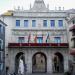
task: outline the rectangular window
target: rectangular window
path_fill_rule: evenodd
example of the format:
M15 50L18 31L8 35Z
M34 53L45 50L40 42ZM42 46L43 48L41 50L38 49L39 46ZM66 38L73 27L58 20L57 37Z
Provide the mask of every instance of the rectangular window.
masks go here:
M28 27L28 20L24 20L24 27Z
M75 61L75 54L73 57L73 61Z
M58 20L58 23L59 27L63 27L63 20Z
M36 20L32 20L32 27L36 27Z
M37 43L43 43L43 37L37 37Z
M43 20L43 26L46 27L47 27L47 20Z
M55 25L55 20L51 20L50 23L51 23L51 27L54 27Z
M61 43L61 37L54 37L54 42L57 43Z
M0 33L3 33L3 27L0 23Z
M4 52L0 51L0 61L1 63L3 59L2 56L3 58L3 53Z
M73 20L72 23L75 24L75 20Z
M3 40L0 39L0 50L3 49Z
M3 63L0 63L0 71L2 71L3 67Z
M20 25L20 20L16 20L16 27L19 27Z
M24 43L25 42L24 37L18 37L18 43Z
M73 48L75 48L75 39L73 39Z

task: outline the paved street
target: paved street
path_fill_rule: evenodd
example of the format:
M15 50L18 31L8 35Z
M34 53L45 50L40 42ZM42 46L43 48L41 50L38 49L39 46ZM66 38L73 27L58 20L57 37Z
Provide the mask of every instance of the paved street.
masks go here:
M28 75L65 75L62 73L51 73L53 74L47 73L36 73L32 74L25 74Z

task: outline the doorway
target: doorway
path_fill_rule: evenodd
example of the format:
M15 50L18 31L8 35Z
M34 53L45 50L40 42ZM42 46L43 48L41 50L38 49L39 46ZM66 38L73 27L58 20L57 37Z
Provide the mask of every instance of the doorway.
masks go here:
M64 72L64 62L63 55L61 53L57 52L54 54L53 63L53 72L57 72L60 73Z
M34 54L32 58L32 72L37 73L41 73L39 72L44 73L45 73L47 69L47 59L45 54L40 52L39 52L35 54Z

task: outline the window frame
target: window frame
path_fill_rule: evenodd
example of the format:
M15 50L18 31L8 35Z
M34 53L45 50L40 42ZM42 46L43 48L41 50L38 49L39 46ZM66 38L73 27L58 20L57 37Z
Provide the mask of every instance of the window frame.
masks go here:
M0 51L0 62L4 61L3 60L3 51Z
M50 25L51 27L55 27L55 20L50 20Z
M20 20L16 20L16 27L20 27ZM17 26L17 24L18 24L18 25Z
M54 43L60 43L61 43L61 37L54 37ZM60 40L58 39L55 38L60 38ZM57 41L58 42L56 42L56 41ZM60 41L60 42L59 42L59 41Z
M3 69L3 63L0 63L1 67L0 65L0 71L4 70Z
M58 20L58 25L59 27L63 27L63 20Z
M18 43L25 43L25 37L18 37ZM22 38L23 38L23 39L22 40Z
M4 40L0 39L1 42L0 47L2 51L3 48L3 41Z
M47 27L47 20L43 20L43 27Z
M4 25L0 24L0 33L3 33L3 26Z
M24 27L28 27L29 23L29 20L24 20Z
M37 43L43 43L43 41L43 37L38 37L37 38ZM39 38L42 38L42 41L41 39L42 42L39 42L39 40L38 42Z
M36 27L36 20L32 20L32 27Z
M74 20L73 18L72 23L75 24L75 19Z

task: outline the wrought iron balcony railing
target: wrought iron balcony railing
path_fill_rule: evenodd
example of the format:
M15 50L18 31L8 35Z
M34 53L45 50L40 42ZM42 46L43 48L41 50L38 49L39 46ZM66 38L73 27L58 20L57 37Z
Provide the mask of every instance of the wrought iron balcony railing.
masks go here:
M18 47L68 47L70 45L67 43L9 43L8 46L9 48Z

